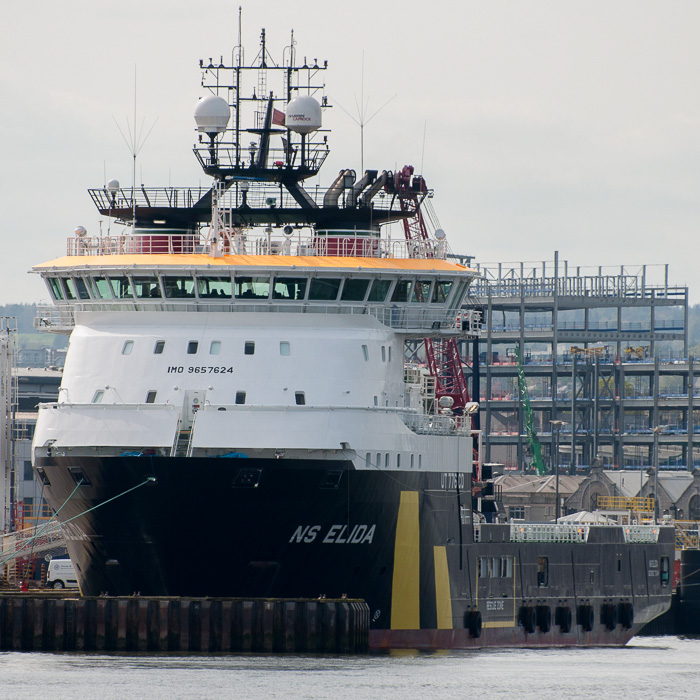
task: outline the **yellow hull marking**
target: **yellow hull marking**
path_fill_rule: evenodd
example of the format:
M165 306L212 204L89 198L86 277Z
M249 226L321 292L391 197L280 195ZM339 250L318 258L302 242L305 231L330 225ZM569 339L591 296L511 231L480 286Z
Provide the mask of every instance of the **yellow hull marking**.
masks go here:
M437 623L437 629L452 629L453 625L449 573L446 550L446 546L434 546L434 553L435 585L436 601Z
M391 629L420 629L420 619L419 524L419 503L418 492L401 491L397 522L394 555L391 613Z

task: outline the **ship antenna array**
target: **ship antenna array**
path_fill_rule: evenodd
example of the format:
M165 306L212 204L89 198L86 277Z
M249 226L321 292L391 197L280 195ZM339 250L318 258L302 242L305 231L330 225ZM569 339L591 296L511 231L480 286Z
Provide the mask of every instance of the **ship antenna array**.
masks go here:
M354 96L357 113L357 118L347 110L334 97L334 101L341 109L348 116L360 127L360 157L361 163L360 172L364 174L364 127L375 117L392 101L398 96L395 94L391 97L380 107L371 116L367 117L367 113L369 108L369 99L365 104L364 93L364 51L362 55L361 80L361 90L359 104L356 93Z
M114 121L132 156L132 185L131 189L132 209L132 231L135 226L136 220L136 198L135 194L136 186L136 161L137 157L151 133L159 118L156 118L148 131L144 136L145 120L145 116L140 127L137 131L137 70L135 64L134 69L134 101L133 124L133 132L127 116L126 118L126 128L128 135L124 133L115 116Z

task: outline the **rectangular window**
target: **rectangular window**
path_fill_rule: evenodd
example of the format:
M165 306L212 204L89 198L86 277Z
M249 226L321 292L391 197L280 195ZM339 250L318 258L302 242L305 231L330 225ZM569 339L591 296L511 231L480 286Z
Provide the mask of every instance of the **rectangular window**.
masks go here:
M113 295L116 299L131 299L133 296L128 278L124 277L110 277L109 281L112 289Z
M400 279L396 284L391 300L392 302L401 303L409 301L411 289L412 280Z
M63 291L58 279L54 278L49 278L48 281L51 292L53 296L56 300L63 300L64 296Z
M401 466L401 454L399 453L397 453L396 464L397 468L400 468Z
M385 463L384 461L385 468L389 468L390 461L390 457L389 453L385 453Z
M134 341L132 340L128 340L124 342L121 353L123 355L130 355L133 349L134 345Z
M253 355L255 352L255 342L253 341L246 341L244 345L244 354L247 355Z
M221 341L215 340L210 342L210 347L209 354L212 355L219 355L221 350Z
M237 391L235 397L235 404L240 405L242 405L246 403L246 392L244 391Z
M315 278L310 281L309 295L308 298L311 301L336 301L341 283L341 279Z
M187 354L197 354L198 350L198 341L189 341L188 343L187 350Z
M538 557L537 572L537 587L548 587L548 557L542 556Z
M93 396L92 401L92 403L96 404L101 403L102 400L104 396L104 391L102 390L97 390Z
M367 301L370 302L384 302L391 286L391 280L374 280L371 287Z
M500 562L501 567L500 576L503 578L513 578L513 557L501 557Z
M295 399L296 405L305 405L305 392L295 392Z
M234 285L235 297L238 299L269 299L270 281L268 277L235 277Z
M386 362L386 348L385 346L381 346L381 356L382 362Z
M154 298L160 298L161 294L158 279L154 277L133 277L133 284L136 296L136 297L141 299Z
M427 303L430 298L430 294L431 280L417 280L414 285L413 289L412 302Z
M478 578L486 578L488 575L488 561L487 557L478 557L477 562L478 574Z
M525 517L525 506L511 506L508 508L509 518L514 519L523 520Z
M365 457L366 466L369 467L371 466L371 455L370 453L366 453L366 459Z
M79 299L84 300L89 299L90 297L84 278L77 277L75 280L76 289L78 294Z
M213 277L197 277L197 287L199 298L226 299L232 298L232 281L230 277L219 276Z
M24 481L32 481L34 477L33 469L32 468L32 464L30 460L24 460Z
M164 276L163 281L166 298L194 298L195 294L194 292L195 286L194 281L192 277L174 276Z
M102 277L97 277L93 278L89 278L93 293L93 297L97 299L110 299L111 297L110 286L107 280Z
M376 453L376 460L374 466L378 468L379 467L381 466L381 453Z
M413 469L414 467L414 459L415 455L411 453L410 458L410 468Z
M446 281L438 280L435 284L431 301L433 303L444 303L446 302L453 284L453 281Z
M290 343L287 341L280 341L280 355L285 356L289 356L290 354Z
M388 348L388 361L391 362L392 360L392 349L390 345Z
M368 361L368 346L365 344L363 344L362 347L362 351L364 360L367 361Z
M146 403L147 403L151 404L156 402L155 401L157 393L155 390L151 390L147 392Z
M341 301L355 301L360 302L364 300L369 284L369 280L365 279L346 279L344 283L343 290L341 296Z
M65 293L65 298L68 300L75 300L77 297L74 281L69 278L62 280Z
M375 395L373 398L374 402L374 406L378 406L378 396Z
M165 345L165 341L163 340L159 340L155 342L153 353L156 354L163 354Z
M272 298L276 300L291 301L300 301L304 299L306 290L307 278L275 278L274 282Z

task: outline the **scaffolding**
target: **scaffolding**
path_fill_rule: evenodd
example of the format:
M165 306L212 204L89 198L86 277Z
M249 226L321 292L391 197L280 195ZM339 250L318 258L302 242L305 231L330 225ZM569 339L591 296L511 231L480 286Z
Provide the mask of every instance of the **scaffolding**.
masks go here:
M537 431L549 462L553 453L555 437L550 420L564 420L560 433L561 464L566 463L572 473L598 463L615 468L649 468L653 466L654 427L665 426L659 437L659 465L663 468L690 468L700 465L700 448L694 446L695 436L700 433L700 386L695 385L700 366L688 353L688 287L671 285L667 265L589 269L570 266L555 253L553 261L509 264L475 264L482 277L473 284L471 305L482 309L485 328L475 353L480 364L480 400L486 462L500 462L515 470L527 465L528 440L523 406L518 396L518 349ZM459 348L470 366L469 346L464 342Z

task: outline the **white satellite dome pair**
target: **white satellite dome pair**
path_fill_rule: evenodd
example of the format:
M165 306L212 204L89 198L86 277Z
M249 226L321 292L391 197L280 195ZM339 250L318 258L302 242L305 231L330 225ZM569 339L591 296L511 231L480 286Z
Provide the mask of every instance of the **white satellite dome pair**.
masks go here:
M310 133L321 128L322 122L321 116L322 112L320 104L312 96L297 96L287 104L285 126L296 133L305 134ZM213 136L226 130L230 117L230 107L225 99L216 95L210 94L200 99L195 108L194 115L198 130Z

